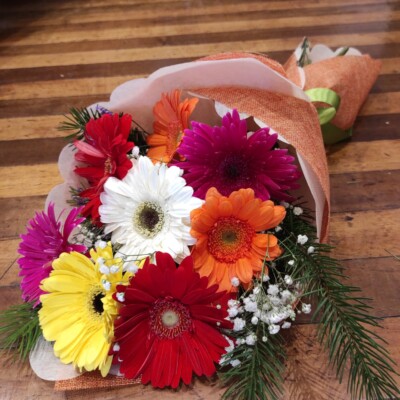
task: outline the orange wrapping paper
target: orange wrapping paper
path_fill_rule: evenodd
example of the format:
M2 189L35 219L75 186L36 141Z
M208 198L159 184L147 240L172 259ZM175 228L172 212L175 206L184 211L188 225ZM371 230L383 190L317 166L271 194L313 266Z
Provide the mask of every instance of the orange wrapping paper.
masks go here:
M350 55L346 56L337 56L320 61L304 66L305 83L303 89L308 90L314 88L325 88L330 89L337 93L341 99L340 105L332 124L343 130L351 128L379 73L381 66L381 62L373 59L368 55L357 56ZM301 80L294 53L285 64L284 67L288 78L301 87Z

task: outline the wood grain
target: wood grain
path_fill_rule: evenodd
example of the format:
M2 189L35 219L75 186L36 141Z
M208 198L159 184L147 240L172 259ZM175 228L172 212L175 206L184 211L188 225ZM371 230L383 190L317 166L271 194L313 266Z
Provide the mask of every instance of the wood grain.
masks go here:
M240 50L265 53L283 63L306 34L315 43L322 42L333 47L349 45L382 60L382 71L356 121L351 141L328 147L327 151L331 180L332 213L331 218L331 243L336 245L335 255L340 259L349 277L349 283L360 286L365 296L371 297L372 313L383 318L384 329L380 332L387 341L386 348L400 365L400 263L388 253L399 255L400 188L400 4L395 0L315 0L255 1L233 0L113 0L112 7L109 0L17 1L6 0L0 4L0 213L0 310L21 301L17 263L18 235L24 232L27 221L42 208L48 191L61 181L56 162L64 141L57 127L71 106L85 106L99 100L107 100L114 87L127 80L147 75L161 67L188 61L216 52ZM8 356L3 356L0 366L0 400L123 399L219 399L223 391L214 380L196 379L191 388L160 391L139 385L117 389L76 392L54 392L52 383L42 381L34 375L27 364L10 368ZM345 384L340 385L328 365L325 352L316 343L314 326L304 319L288 335L288 358L284 400L349 400Z
M275 39L227 41L223 42L208 43L181 45L159 46L127 49L119 50L105 50L101 52L87 52L83 53L77 52L68 52L60 54L56 58L53 54L10 56L0 56L0 69L22 68L27 65L34 67L44 67L81 64L106 63L110 60L117 62L126 62L133 59L140 60L149 60L163 58L177 59L189 56L199 58L208 54L239 50L244 51L250 48L255 52L264 52L268 49L275 50L290 50L295 48L299 44L298 35L294 37L290 37L283 39L279 38ZM314 40L335 47L339 47L342 43L346 43L351 39L354 47L364 44L378 44L382 45L387 42L394 42L400 38L400 31L388 32L360 33L356 35L348 34L327 35L321 34L317 35L313 35Z
M136 44L155 45L160 42L160 36L166 43L176 44L183 40L188 44L194 41L199 34L203 34L204 30L208 33L208 37L223 38L228 32L231 39L236 36L261 37L273 37L282 32L282 27L292 28L290 33L293 37L297 33L295 28L309 28L314 30L318 27L330 27L336 20L335 30L360 30L368 24L368 31L382 30L387 21L398 21L400 17L400 12L384 11L373 13L357 13L357 24L351 24L354 20L354 14L343 15L338 22L337 15L324 15L316 20L314 16L295 16L283 18L274 18L269 21L267 28L260 28L249 31L249 23L260 26L264 20L259 18L246 19L245 17L233 24L229 21L218 21L194 25L190 23L185 24L151 25L144 29L140 26L136 27L132 21L125 21L124 26L120 23L112 25L104 23L101 30L86 23L79 26L60 25L44 31L33 29L30 35L21 37L10 35L5 44L12 44L17 51L20 45L40 45L45 46L56 43L80 42L84 33L92 41L116 39L136 39ZM220 32L219 36L210 35Z

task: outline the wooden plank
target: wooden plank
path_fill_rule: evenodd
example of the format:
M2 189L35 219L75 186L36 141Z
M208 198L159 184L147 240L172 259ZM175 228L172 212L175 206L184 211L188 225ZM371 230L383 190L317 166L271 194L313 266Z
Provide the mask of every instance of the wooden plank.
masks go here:
M134 9L123 5L132 3L113 3L112 9L107 5L96 4L86 8L85 12L77 14L70 4L61 11L58 7L54 10L49 10L48 5L44 6L47 13L42 12L39 20L32 20L32 16L40 13L35 4L29 16L26 13L26 7L22 13L15 12L8 6L5 12L12 13L6 26L22 26L29 19L32 26L41 28L68 23L76 24L112 21L122 21L132 19L145 20L166 17L170 20L173 19L195 17L199 18L205 15L237 14L241 15L251 10L258 13L266 9L270 11L277 11L281 10L287 12L292 9L306 11L315 9L328 14L333 14L332 2L325 0L304 3L300 0L290 2L290 7L282 1L270 1L267 6L264 2L254 1L243 3L230 0L228 8L225 1L221 1L217 4L213 2L209 3L201 2L202 7L197 7L195 2L192 7L182 9L178 6L165 8L165 6L159 7L149 7L145 8L135 5ZM336 0L335 5L337 10L348 11L355 8L362 10L366 6L370 11L378 9L391 9L395 2L390 0L385 4L378 4L369 0L356 1ZM71 15L75 16L71 22ZM158 23L163 22L157 19ZM79 3L79 7L84 6Z
M140 78L145 74L107 77L100 80L96 78L69 79L33 82L13 83L1 85L0 100L10 100L31 99L55 97L63 97L78 96L83 94L88 95L97 95L111 92L114 88L128 80ZM371 92L378 93L393 92L400 91L400 83L397 75L393 73L379 76Z
M370 94L361 110L358 115L363 116L375 114L390 114L394 113L398 114L400 111L400 92L391 92L393 93L388 93Z
M400 90L400 81L397 74L393 72L393 74L382 75L378 76L378 77L374 85L371 90L371 93L378 93L395 92L399 92Z
M138 74L147 75L164 66L191 61L197 57L182 57L174 58L171 56L168 58L159 58L151 60L132 60L125 62L101 63L96 64L42 67L30 68L26 66L23 68L0 70L0 82L7 83L45 81L54 80L73 79L97 76L98 77L105 77ZM369 54L373 57L378 58L387 58L400 57L400 47L395 43L385 43L384 50L380 44L368 44L356 46L361 52ZM103 51L103 50L131 48L129 40L118 41L118 40L94 41L79 42L79 51ZM293 48L285 50L273 50L270 46L266 45L260 52L267 54L272 58L282 63L286 61L293 51ZM70 45L65 44L64 50L68 51ZM254 50L249 48L247 51Z
M345 259L379 257L384 257L388 255L388 251L392 254L400 254L400 242L392 239L398 236L398 229L400 218L400 208L387 210L372 209L368 211L341 213L336 213L331 216L330 227L330 243L335 247L334 256L339 259Z
M400 316L398 282L400 282L400 274L399 261L392 256L380 258L357 259L355 254L354 259L342 261L342 264L345 268L345 272L349 277L348 284L362 288L362 295L371 299L367 303L374 308L369 314L381 317Z
M359 141L389 140L397 140L400 136L400 116L397 112L396 114L387 114L362 116L357 117L354 125L353 134L350 142Z
M125 21L122 27L120 22L113 24L109 27L104 23L101 30L94 26L90 28L88 24L76 25L59 25L53 28L42 31L35 29L28 36L10 35L3 43L15 46L25 45L44 45L68 42L81 42L84 37L92 41L115 39L144 39L143 45L149 46L151 42L155 46L160 40L146 41L151 38L159 38L172 45L182 43L188 44L193 43L192 37L196 38L196 34L201 34L204 42L208 40L212 33L221 33L220 37L230 35L234 41L236 36L242 36L244 40L250 40L254 36L271 38L289 34L290 27L290 35L301 37L301 33L297 32L294 28L308 29L310 36L316 34L315 27L326 27L325 32L319 29L320 33L325 35L334 22L337 34L353 31L362 31L371 32L385 29L389 17L393 23L400 18L400 11L388 11L369 13L357 13L357 23L353 23L355 19L354 14L343 14L338 22L337 15L322 15L317 19L313 16L295 16L280 18L276 17L270 20L266 28L259 27L266 18L258 16L247 20L243 14L242 19L233 24L229 21L223 20L193 24L161 25L152 25L145 29L135 26L134 21ZM255 25L259 28L254 29Z
M46 115L37 117L7 118L0 119L0 141L15 140L20 140L44 138L48 138L65 137L65 132L57 131L57 127L64 119L64 115L53 115L55 116Z
M388 58L386 59L382 59L382 68L380 72L382 74L399 74L400 72L400 59L398 58Z
M3 283L3 278L7 272L12 266L14 264L18 257L17 249L20 241L18 237L17 239L5 240L0 240L0 285L4 284ZM10 304L12 303L7 303Z
M58 157L61 151L69 142L64 138L44 139L33 139L29 141L17 140L7 141L1 144L0 153L0 167L6 166L25 165L43 164L48 163L55 163L58 161ZM15 153L19 155L19 157L15 157Z
M47 81L5 84L1 86L0 100L31 99L59 97L64 97L79 96L83 94L88 95L99 95L110 94L114 88L129 80L143 77L143 74L133 75L123 76L107 77L100 80L96 78L70 79L66 79L58 81Z
M350 396L346 392L346 379L342 385L337 381L334 371L328 364L328 360L326 352L318 345L315 326L311 325L307 325L291 330L289 339L288 358L286 367L287 371L287 378L284 386L285 390L284 399L290 400L294 399L305 400L349 400ZM385 346L392 358L399 362L400 358L400 318L389 318L382 322L383 330L376 330L389 343ZM400 376L396 376L395 380L400 386Z
M103 94L78 96L51 98L36 99L34 102L29 99L19 100L8 100L0 101L0 118L6 117L6 118L23 116L27 117L41 115L44 113L54 115L67 114L72 107L80 108L89 106L89 105L103 101L107 101L110 97L110 93L105 93Z
M327 155L329 166L329 170L331 174L355 172L377 171L379 170L384 171L400 169L400 159L398 156L400 149L400 140L378 140L380 141L362 142L352 142L351 144L345 143L338 144L329 147Z
M0 83L29 82L56 80L60 81L66 79L73 79L97 76L98 77L103 77L127 75L138 75L149 74L160 68L176 63L177 64L192 61L193 57L171 59L167 58L163 59L151 60L132 61L117 63L108 63L81 65L44 67L30 68L23 68L4 70L0 70ZM287 58L288 52L286 52L285 58Z
M42 211L44 207L46 198L48 196L43 195L43 196L18 197L4 198L0 198L0 206L4 217L0 226L0 238L3 239L17 238L21 234L25 232L27 223L32 217L33 219L35 211Z
M274 39L239 41L230 41L215 43L210 43L192 44L185 46L167 46L148 48L141 48L118 50L107 50L100 53L64 53L56 57L47 54L41 55L4 56L0 57L0 69L21 68L26 66L35 67L68 65L81 64L105 63L112 59L115 62L121 62L133 60L149 60L170 57L168 58L199 57L209 54L227 51L245 51L262 52L267 48L272 51L277 50L293 50L299 43L298 36L282 39ZM387 32L361 33L356 36L349 34L325 35L314 35L311 39L315 42L319 42L324 43L329 46L337 47L344 43L348 43L350 39L354 47L365 44L381 44L398 40L400 35L399 31Z
M53 163L51 164L42 164L35 167L29 166L0 167L0 174L2 177L0 184L0 198L19 197L23 197L28 194L31 196L40 196L47 195L52 188L63 181L59 175L57 164Z
M397 208L399 206L400 192L400 185L394 184L396 182L400 182L400 170L393 171L377 171L359 172L340 174L334 174L330 176L331 196L331 212L335 213L340 212L361 211L365 211L370 209L373 203L376 210L381 210Z
M2 390L2 400L17 400L15 399L26 400L42 399L45 400L59 400L66 399L65 393L59 392L53 392L54 383L41 380L33 374L28 362L23 363L20 365L11 365L11 357L3 355L0 369L2 373L0 379L0 387Z

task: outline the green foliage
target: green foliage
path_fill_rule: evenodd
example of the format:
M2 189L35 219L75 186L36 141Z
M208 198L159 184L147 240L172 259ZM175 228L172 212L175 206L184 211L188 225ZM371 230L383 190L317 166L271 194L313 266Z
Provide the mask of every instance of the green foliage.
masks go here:
M219 374L222 383L228 387L222 397L222 400L258 400L269 399L274 400L279 398L282 391L283 378L285 354L282 337L279 335L270 336L266 342L262 341L262 332L258 331L258 339L254 346L239 346L225 356L222 366L228 366L231 361L236 360L240 361L240 364Z
M373 328L379 328L379 318L369 315L370 306L365 303L367 299L359 294L361 290L357 287L344 284L347 277L343 274L343 270L337 261L329 256L332 247L328 245L315 243L316 235L314 227L308 222L310 216L296 217L289 208L287 217L282 225L283 230L280 234L282 246L285 250L285 258L295 259L295 264L288 271L294 279L299 279L306 291L312 293L316 298L318 305L313 318L319 320L318 329L318 340L324 344L329 354L330 361L335 368L338 377L341 382L347 366L349 366L348 390L351 395L352 399L360 399L373 400L387 398L398 398L400 394L393 377L395 373L394 364L388 352L382 345L382 340ZM305 245L298 245L297 240L298 234L307 235L309 240ZM309 252L310 245L314 247L314 252Z
M24 304L15 305L4 311L0 315L0 348L8 350L16 349L18 355L21 360L25 360L36 343L41 334L41 329L39 324L38 311L38 307L34 308L32 303L22 303Z
M70 140L74 139L82 139L84 134L86 125L91 118L96 119L101 116L101 112L98 110L94 111L86 108L70 108L70 115L65 116L67 120L61 123L58 128L61 131L71 131L72 133L65 138Z

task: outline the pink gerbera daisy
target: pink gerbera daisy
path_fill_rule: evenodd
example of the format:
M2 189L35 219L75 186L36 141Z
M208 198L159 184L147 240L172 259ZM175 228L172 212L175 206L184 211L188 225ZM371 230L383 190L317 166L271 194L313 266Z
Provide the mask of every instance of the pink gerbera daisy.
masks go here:
M296 182L300 176L300 172L294 164L294 157L288 155L288 150L275 148L278 135L269 133L269 128L262 128L252 134L248 134L246 120L241 120L237 111L233 110L232 114L228 113L223 117L221 127L214 127L201 123L192 121L192 129L186 129L182 143L178 149L178 153L186 159L182 162L178 162L178 166L185 170L184 177L189 186L193 187L195 196L204 199L209 188L214 187L224 196L229 196L231 192L246 188L250 188L254 190L256 197L266 200L294 200L286 191L300 187Z
M228 299L224 292L218 292L218 285L209 286L208 277L202 277L193 270L193 261L190 256L185 258L177 268L170 254L157 252L156 257L157 265L150 264L149 259L131 280L129 286L117 286L118 293L113 296L123 304L119 312L120 316L115 323L115 347L120 364L120 371L126 378L136 378L140 376L143 384L151 382L152 386L162 388L166 386L177 387L181 380L187 385L192 381L192 374L210 376L216 372L215 365L225 353L228 343L219 328L231 328L231 323L225 319Z
M63 225L56 219L54 209L54 204L50 202L47 212L36 213L35 217L28 222L27 233L20 236L22 240L19 246L18 252L23 256L18 261L20 267L20 271L19 275L23 277L21 283L22 297L25 302L33 302L36 307L40 302L40 295L44 293L39 287L40 283L43 279L48 277L52 268L52 262L59 257L60 253L73 251L82 252L86 252L86 246L69 243L69 238L74 228L85 219L77 217L82 208L72 208Z

